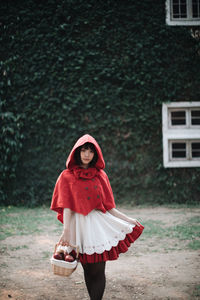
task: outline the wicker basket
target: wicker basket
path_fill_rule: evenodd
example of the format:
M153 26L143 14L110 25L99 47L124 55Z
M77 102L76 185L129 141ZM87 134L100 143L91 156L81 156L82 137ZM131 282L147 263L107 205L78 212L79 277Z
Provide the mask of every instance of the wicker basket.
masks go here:
M76 270L78 263L77 258L78 260L79 252L79 247L77 246L69 245L72 247L76 249L76 260L75 260L72 262L67 262L63 260L58 260L53 258L53 256L52 255L51 261L52 269L54 274L57 275L68 277L69 276ZM55 247L54 254L55 254L58 244L57 243Z

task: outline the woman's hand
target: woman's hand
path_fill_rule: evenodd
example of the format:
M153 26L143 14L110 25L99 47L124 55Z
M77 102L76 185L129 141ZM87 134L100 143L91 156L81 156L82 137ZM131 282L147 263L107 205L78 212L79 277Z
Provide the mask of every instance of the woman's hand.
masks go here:
M109 210L109 213L116 217L117 217L127 222L135 225L140 227L141 225L137 220L129 217L121 212L115 208L111 208L113 209Z
M61 236L58 243L63 246L69 246L70 244L70 231L67 227L67 229L64 229L62 234L61 235Z
M138 219L129 218L129 221L128 222L132 224L136 225L140 227L141 224L136 220Z

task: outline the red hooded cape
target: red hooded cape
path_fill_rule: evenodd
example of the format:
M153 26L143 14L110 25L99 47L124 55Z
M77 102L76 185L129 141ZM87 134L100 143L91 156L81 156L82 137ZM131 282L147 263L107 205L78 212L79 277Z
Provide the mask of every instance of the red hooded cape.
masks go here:
M115 203L111 186L110 185L109 180L106 174L103 170L105 167L105 163L103 157L102 152L98 144L94 138L90 135L86 134L79 139L74 146L67 160L66 165L67 168L61 173L57 180L54 190L51 205L51 209L58 213L57 217L63 224L63 209L68 208L75 212L85 215L89 213L94 209L98 209L105 213L106 211L111 209L115 207ZM83 145L88 142L94 145L98 155L98 159L94 167L91 167L87 169L83 169L75 164L74 153L77 148Z

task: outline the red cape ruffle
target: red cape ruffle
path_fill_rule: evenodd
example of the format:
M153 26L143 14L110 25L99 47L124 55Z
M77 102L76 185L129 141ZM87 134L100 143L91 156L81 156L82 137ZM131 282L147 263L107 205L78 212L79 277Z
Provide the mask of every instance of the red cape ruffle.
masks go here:
M115 207L115 203L113 194L112 189L110 185L109 180L106 174L103 170L89 169L81 171L79 167L74 176L73 170L66 169L62 172L57 181L54 190L51 205L51 209L57 212L57 217L63 224L63 212L64 208L68 208L75 212L85 215L89 213L94 209L100 210L104 213L109 210ZM82 173L83 178L79 178L79 168L80 172L85 172L85 175ZM84 178L88 176L88 179Z
M137 238L142 234L144 227L144 226L140 224L140 228L139 226L135 226L132 231L131 233L127 234L124 240L119 241L118 245L113 247L108 251L106 249L103 253L99 254L95 253L91 255L85 254L79 254L79 259L82 264L91 263L96 263L104 261L114 260L118 259L120 253L125 253L128 249L132 243L134 243ZM73 257L74 256L76 255L74 250L72 253Z

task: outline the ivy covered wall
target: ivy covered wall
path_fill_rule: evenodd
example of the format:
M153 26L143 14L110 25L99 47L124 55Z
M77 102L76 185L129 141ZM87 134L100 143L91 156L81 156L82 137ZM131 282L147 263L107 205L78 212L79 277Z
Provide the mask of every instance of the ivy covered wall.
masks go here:
M55 182L59 174L65 167L65 161L73 145L81 135L88 133L94 136L102 148L106 164L106 171L109 176L117 202L121 203L126 201L133 203L198 202L200 192L200 170L196 168L164 169L162 159L162 139L161 110L163 102L174 101L199 101L200 97L199 81L200 77L200 69L199 42L193 39L187 27L170 27L165 25L165 5L163 0L156 1L154 6L150 0L138 1L121 1L45 0L20 0L7 1L3 0L0 4L0 38L1 42L0 55L1 80L0 85L0 111L1 133L0 149L1 155L0 197L3 204L23 204L32 206L50 202Z

